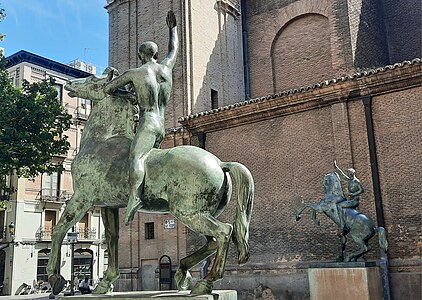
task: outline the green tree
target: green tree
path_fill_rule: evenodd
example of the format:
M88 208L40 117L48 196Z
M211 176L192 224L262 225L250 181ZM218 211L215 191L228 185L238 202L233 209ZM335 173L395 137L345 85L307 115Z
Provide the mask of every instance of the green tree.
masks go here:
M7 187L6 176L14 174L20 177L32 178L41 173L59 172L63 170L62 164L58 162L53 162L52 158L56 155L65 155L70 147L66 135L62 135L70 126L72 116L67 113L57 97L57 92L53 78L34 83L23 82L22 87L13 86L6 69L6 62L4 57L0 57L0 189L9 193L14 192L13 188Z
M0 8L0 21L2 21L6 16L5 10L2 8ZM0 34L0 41L4 41L3 40L6 35L1 33Z

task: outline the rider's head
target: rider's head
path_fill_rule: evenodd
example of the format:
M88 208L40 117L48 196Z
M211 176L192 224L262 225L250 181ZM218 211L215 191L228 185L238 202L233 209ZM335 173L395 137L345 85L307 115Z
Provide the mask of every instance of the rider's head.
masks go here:
M347 172L346 170L348 176L353 178L354 177L356 172L355 169L351 168L349 168L348 170L347 168Z
M143 63L144 63L153 59L157 59L158 51L158 46L153 42L147 41L149 42L145 42L140 45L138 51L138 56Z

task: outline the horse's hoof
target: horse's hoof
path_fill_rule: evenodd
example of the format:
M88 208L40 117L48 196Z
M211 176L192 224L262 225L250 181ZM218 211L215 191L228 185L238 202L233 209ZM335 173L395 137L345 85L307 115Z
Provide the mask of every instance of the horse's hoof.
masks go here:
M54 295L58 295L63 289L66 283L66 281L63 276L62 276L58 274L53 274L55 275L50 276L48 280L51 286L52 292Z
M104 294L111 293L113 290L112 286L105 283L106 284L101 284L101 281L92 292L92 294Z
M175 277L176 284L179 291L184 291L188 289L189 289L191 283L192 277L189 271L184 271L180 269L178 269L176 273L174 279Z
M211 294L213 285L213 282L209 280L199 280L192 289L190 294L191 296L195 296L202 295Z

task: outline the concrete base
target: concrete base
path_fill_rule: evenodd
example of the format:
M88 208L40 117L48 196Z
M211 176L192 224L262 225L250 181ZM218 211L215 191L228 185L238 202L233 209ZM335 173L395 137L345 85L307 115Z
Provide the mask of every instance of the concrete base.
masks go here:
M191 296L189 291L184 292L172 291L146 291L124 292L118 292L107 294L102 295L94 294L89 294L70 296L59 296L58 299L65 300L65 299L72 300L102 300L107 299L112 300L116 299L121 300L132 300L136 299L139 300L150 299L163 300L185 300L189 298L191 299L206 300L237 300L237 292L233 290L215 290L211 295Z
M334 266L327 263L325 267L321 264L316 267L308 269L308 274L310 289L310 300L358 300L377 300L382 299L382 291L381 280L379 272L379 268L375 266L371 267L360 267L354 264L341 263L342 267Z

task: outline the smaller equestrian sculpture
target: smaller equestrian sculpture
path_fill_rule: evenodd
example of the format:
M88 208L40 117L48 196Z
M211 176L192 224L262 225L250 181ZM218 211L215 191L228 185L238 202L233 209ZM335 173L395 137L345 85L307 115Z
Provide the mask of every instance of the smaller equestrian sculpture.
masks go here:
M382 250L387 251L388 245L384 227L376 227L373 222L369 217L355 209L359 203L351 194L349 200L344 197L339 175L335 171L324 175L323 183L325 195L319 203L305 203L303 207L297 211L295 217L298 222L301 218L301 213L307 208L313 209L312 218L315 224L319 225L319 220L316 219L316 212L323 213L331 219L338 227L340 232L339 236L340 240L340 246L337 257L337 261L342 262L353 262L369 251L368 241L377 233L379 237L379 243ZM344 253L348 235L360 247L357 251L348 255L344 259ZM350 175L348 178L353 179Z

